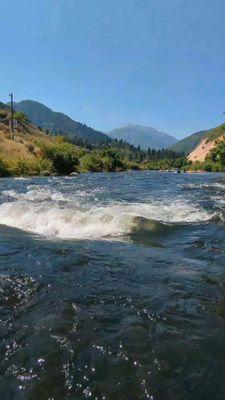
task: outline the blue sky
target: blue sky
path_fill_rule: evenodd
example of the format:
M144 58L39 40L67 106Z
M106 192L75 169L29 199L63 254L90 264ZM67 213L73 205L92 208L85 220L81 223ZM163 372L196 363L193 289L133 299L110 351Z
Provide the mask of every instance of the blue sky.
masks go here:
M135 123L155 127L180 138L195 131L208 128L224 122L225 100L225 4L223 0L24 0L1 3L1 41L0 58L1 74L0 101L8 101L8 95L12 90L15 94L15 100L32 99L42 102L57 111L62 111L79 121L84 122L97 129L105 131L129 123Z

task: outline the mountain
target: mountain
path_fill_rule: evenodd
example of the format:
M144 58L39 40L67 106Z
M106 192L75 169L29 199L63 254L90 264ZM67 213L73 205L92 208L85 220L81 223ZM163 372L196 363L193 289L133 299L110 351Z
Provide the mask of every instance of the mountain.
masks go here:
M135 125L129 124L129 125L122 127L117 128L107 133L113 138L116 138L120 140L122 139L127 142L136 146L140 145L141 149L147 149L148 147L158 149L169 147L178 141L175 138L167 134L150 127L146 127L139 125Z
M79 122L75 121L71 118L65 114L60 112L56 112L52 110L43 104L36 101L28 100L24 100L14 104L15 110L25 113L33 124L42 128L46 130L49 130L54 133L67 136L71 138L79 138L91 144L108 143L111 141L109 136L86 125Z
M171 149L177 152L185 153L186 155L193 151L198 145L201 141L203 139L207 137L208 131L204 130L206 131L200 131L192 134L179 141L171 146L170 149Z
M50 134L30 123L26 114L17 110L14 114L14 134L11 130L11 109L0 102L0 177L7 176L31 176L36 175L47 176L55 174L64 175L73 174L73 176L80 172L107 172L131 170L142 170L161 168L167 168L178 161L174 158L174 153L167 149L156 152L154 149L149 152L139 149L123 141L114 140L109 138L109 144L90 146L83 146L72 143L65 137Z

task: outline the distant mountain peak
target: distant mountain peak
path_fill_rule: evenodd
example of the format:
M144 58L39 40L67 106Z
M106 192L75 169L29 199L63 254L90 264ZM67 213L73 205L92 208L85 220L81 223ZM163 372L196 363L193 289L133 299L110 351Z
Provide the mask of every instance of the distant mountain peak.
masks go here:
M18 102L14 104L21 106L24 105L28 106L28 105L40 107L49 111L53 111L54 112L51 108L40 102L35 100L25 99Z
M141 148L146 149L149 147L158 149L162 148L166 148L171 146L178 141L172 136L151 127L143 126L139 124L133 124L129 123L129 124L115 129L107 133L113 138L116 138L120 140L122 139L127 142L136 146L140 145Z

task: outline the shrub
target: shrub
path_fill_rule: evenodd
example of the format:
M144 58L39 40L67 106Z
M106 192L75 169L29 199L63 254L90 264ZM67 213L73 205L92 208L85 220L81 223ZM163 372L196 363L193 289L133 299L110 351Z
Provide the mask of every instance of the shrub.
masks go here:
M68 174L74 171L79 163L79 155L75 146L65 140L67 139L60 137L54 139L54 145L47 145L43 143L38 144L39 148L41 149L42 157L51 161L54 170L60 174Z
M78 160L73 154L69 153L64 153L59 151L55 151L57 152L54 152L50 158L50 159L52 162L54 168L58 173L63 174L68 174L74 171L75 166L78 165Z
M18 159L14 161L10 167L11 170L13 174L21 176L19 175L36 175L38 172L37 163L33 161L26 159L18 158Z
M127 165L127 168L131 170L140 170L140 165L137 163L133 162L129 162ZM144 166L143 166L144 168L146 167Z
M32 153L33 154L34 153L34 149L35 149L34 145L30 143L30 144L27 145L27 147L28 151Z
M212 170L213 169L211 164L207 163L206 165L205 163L204 170L207 172L211 172Z
M1 159L0 160L0 176L3 177L10 175L8 168L5 162Z
M82 170L85 172L85 171L90 172L99 172L103 170L103 165L102 161L97 155L91 154L86 154L86 155L82 157L80 161Z
M197 161L193 163L192 168L194 171L198 171L198 170L202 169L202 163L198 161Z
M211 158L213 161L217 161L222 165L220 166L225 166L225 141L220 141L216 147L212 150L211 154Z
M48 171L49 173L53 172L54 169L53 164L49 159L43 158L37 162L37 171L39 174L44 171Z
M29 120L26 114L21 112L18 112L18 111L14 113L14 118L21 122L29 122Z
M110 157L103 157L102 160L103 170L107 172L110 172L114 170L114 160Z
M7 113L6 111L2 111L1 109L0 114L0 119L2 119L6 118L8 114Z
M101 156L103 165L103 169L106 171L114 171L118 168L119 169L124 168L124 164L122 161L118 152L113 149L108 149L101 152Z

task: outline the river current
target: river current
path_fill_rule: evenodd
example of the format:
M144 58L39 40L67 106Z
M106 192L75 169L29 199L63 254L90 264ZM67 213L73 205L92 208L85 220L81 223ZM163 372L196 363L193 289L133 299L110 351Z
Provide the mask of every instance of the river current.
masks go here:
M225 174L172 174L157 172L126 172L105 174L82 174L77 177L43 177L8 179L0 179L0 400L68 400L72 399L115 400L225 400Z

